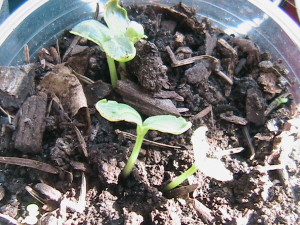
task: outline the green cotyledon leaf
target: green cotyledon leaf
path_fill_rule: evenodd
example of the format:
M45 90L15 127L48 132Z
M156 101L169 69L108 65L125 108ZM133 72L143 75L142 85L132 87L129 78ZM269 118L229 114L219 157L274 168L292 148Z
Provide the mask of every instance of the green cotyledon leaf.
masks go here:
M112 35L109 29L104 25L98 21L97 20L89 19L91 20L87 20L83 21L75 26L70 32L71 33L87 39L101 46L102 46L104 42L109 41L112 37Z
M153 116L146 119L143 124L143 128L151 130L155 130L160 131L165 133L169 133L177 135L182 133L188 130L191 126L191 122L187 122L184 118L170 115L156 115L158 116Z
M114 36L124 36L124 34L125 34L130 21L127 16L127 12L124 8L119 5L120 0L111 0L107 2L105 6L104 19L107 25Z
M102 46L105 53L115 60L121 62L125 62L129 61L134 58L136 54L136 50L132 41L127 37L123 37L119 36L121 37L114 37L108 41L104 42Z
M100 115L106 119L113 122L121 121L125 121L133 123L135 123L138 125L142 125L142 120L140 114L133 108L128 105L116 102L117 101L112 101L104 99L98 101L95 106Z

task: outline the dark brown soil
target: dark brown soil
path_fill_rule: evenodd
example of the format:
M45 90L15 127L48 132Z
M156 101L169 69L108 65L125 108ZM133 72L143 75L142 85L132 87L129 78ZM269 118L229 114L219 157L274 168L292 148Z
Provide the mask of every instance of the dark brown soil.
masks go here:
M0 146L0 214L0 224L8 224L7 219L2 218L4 214L20 221L27 216L26 206L33 202L40 206L39 218L42 224L222 224L299 224L300 154L300 135L299 108L295 107L292 94L288 91L289 82L286 71L280 62L274 62L269 54L263 52L248 38L230 36L211 26L209 20L199 21L195 18L193 10L180 3L172 9L156 6L132 6L128 8L129 17L143 24L148 38L137 43L137 56L127 64L127 71L120 70L130 81L121 81L119 89L113 90L109 83L108 69L105 54L94 44L66 33L59 41L60 56L55 45L40 52L40 62L33 65L26 81L32 80L31 90L24 90L23 95L28 96L23 104L19 97L20 93L9 93L0 85L0 101L3 109L0 113L1 139ZM192 129L179 136L150 131L145 138L156 143L145 142L133 173L126 180L118 178L134 145L135 126L126 122L110 123L96 112L94 105L101 97L130 104L143 114L143 118L158 113L180 115L193 123ZM176 190L166 194L160 191L168 181L188 169L194 162L190 135L201 125L206 125L208 129L207 135L212 156L219 156L235 177L232 181L222 182L206 176L199 171ZM82 212L77 204L80 194L83 173L86 178L87 190ZM280 97L287 97L289 102L279 105L271 102ZM65 214L62 203L66 199L73 202ZM33 190L41 197L43 204L32 197ZM24 159L33 159L48 165L38 165ZM244 151L232 152L226 151L241 147ZM12 69L1 67L0 76L4 74L3 70ZM19 160L3 157L19 157ZM274 164L282 167L274 170Z

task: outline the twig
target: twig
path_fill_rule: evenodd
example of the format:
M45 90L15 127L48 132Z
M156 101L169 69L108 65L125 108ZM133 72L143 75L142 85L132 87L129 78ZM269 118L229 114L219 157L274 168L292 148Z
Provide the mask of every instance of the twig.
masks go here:
M72 42L69 47L66 51L62 59L63 62L65 62L67 58L68 58L71 53L73 49L76 45L77 45L78 41L82 38L78 36L75 36Z
M97 3L96 6L95 14L94 15L94 19L97 20L99 16L99 3Z
M212 215L212 211L204 205L199 201L196 199L193 200L193 205L196 211L206 220L210 223L213 223L215 219Z
M159 147L164 147L176 149L180 149L182 147L176 146L174 146L165 144L152 141L145 139L144 138L144 143L147 144ZM117 128L116 131L115 129L116 134L121 134L126 138L133 140L136 140L136 135L134 135L130 133L118 130Z
M9 123L11 124L11 119L15 117L11 115L6 111L6 110L1 107L1 104L0 107L0 111L5 114L8 118Z
M58 39L56 41L56 50L58 55L57 60L58 60L57 63L59 64L63 63L62 62L60 54L60 49Z
M78 138L80 146L81 146L83 153L85 157L88 157L87 145L79 129L75 126L73 127Z
M208 113L212 112L212 105L210 105L204 109L192 117L192 120L200 119L207 115Z
M212 56L208 55L195 56L187 59L179 60L176 59L175 55L169 46L167 46L166 49L171 59L172 63L171 67L177 67L186 65L191 64L197 61L203 60L204 59L208 59L213 60L214 68L212 68L214 72L215 73L225 80L228 84L233 85L233 83L232 79L228 77L228 76L218 69L218 65L220 64L220 61L216 58Z
M250 138L248 127L246 126L242 126L242 130L247 142L248 146L249 146L251 155L250 156L250 160L253 160L255 156L255 149L252 143L251 136Z
M247 125L248 121L245 118L233 115L232 111L228 113L222 113L219 115L221 119L222 119L231 123L237 124L240 125Z
M25 62L29 64L30 62L30 52L29 47L26 43L24 46L24 50Z
M72 73L74 73L78 79L82 82L86 83L87 84L91 84L96 83L94 81L87 77L80 74L73 70L72 69Z
M21 225L21 223L19 223L19 222L8 215L7 215L0 213L0 218L1 218L7 221L9 223L7 224Z
M0 163L22 166L32 168L45 172L54 174L58 174L59 173L59 169L49 164L41 162L34 160L24 158L10 157L0 157Z

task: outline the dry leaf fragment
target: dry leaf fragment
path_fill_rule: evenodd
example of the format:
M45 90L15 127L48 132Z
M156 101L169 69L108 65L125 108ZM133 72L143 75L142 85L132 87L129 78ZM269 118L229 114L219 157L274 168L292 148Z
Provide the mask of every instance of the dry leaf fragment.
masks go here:
M82 86L77 77L73 74L71 72L68 68L61 64L55 67L53 71L47 73L44 78L41 82L41 88L44 89L47 93L54 94L59 98L65 111L73 116L75 116L81 108L87 107L87 101Z

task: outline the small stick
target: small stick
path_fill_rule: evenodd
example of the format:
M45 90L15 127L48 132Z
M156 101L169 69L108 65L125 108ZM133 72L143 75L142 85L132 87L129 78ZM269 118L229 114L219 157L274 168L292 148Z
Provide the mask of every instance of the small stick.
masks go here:
M145 139L144 139L143 143L159 147L164 147L176 149L180 149L182 147L176 146L174 146L165 144L152 141ZM121 131L118 129L115 130L116 134L121 134L125 136L123 137L125 137L132 140L136 140L136 135L134 135L130 133L122 131Z
M19 223L19 222L8 215L7 215L0 213L0 218L1 218L7 221L9 225L10 224L17 225L21 225L21 223Z
M9 123L11 124L11 119L15 117L11 115L6 111L6 110L1 107L1 104L0 107L0 111L5 114L8 118Z
M87 145L79 129L75 126L73 127L78 138L80 146L81 146L83 153L85 157L88 157Z
M94 17L95 20L97 20L99 16L99 3L96 4L96 9Z
M58 55L57 60L58 62L56 63L61 64L62 60L61 61L60 49L58 39L56 41L56 50Z
M24 50L25 62L29 64L30 62L30 53L29 46L26 44L25 43Z
M196 199L193 200L193 205L196 211L206 220L210 223L213 223L215 219L212 215L212 211L204 205L199 201Z
M87 77L80 74L73 70L72 69L72 73L74 73L78 79L82 82L86 83L87 84L91 84L96 83L94 81Z
M207 115L208 114L212 111L212 105L210 105L204 109L192 117L192 120L200 119Z
M66 51L62 59L62 60L64 63L71 53L73 49L81 38L82 37L76 36L75 36L69 47Z
M247 143L250 149L251 154L250 156L250 160L253 160L255 156L255 149L252 143L252 141L250 137L248 127L246 126L242 126L242 130L245 137L247 141Z
M24 158L10 157L0 157L0 163L3 163L8 164L22 166L37 169L41 171L54 174L58 174L59 172L59 170L55 167L49 164L34 160Z
M220 116L220 118L224 120L235 124L242 125L247 125L248 122L247 119L246 119L242 117L236 116L231 113L230 114L226 113L222 113L218 116Z
M214 64L217 65L220 63L218 59L212 56L208 55L195 56L187 59L179 60L176 59L175 55L169 46L167 46L166 49L171 59L172 63L171 67L177 67L186 65L191 64L197 61L203 60L204 59L208 59L213 60ZM231 78L230 78L225 74L217 68L216 68L217 66L214 67L213 70L216 74L222 78L228 83L233 86L233 82Z
M25 189L29 194L41 203L44 204L46 204L47 200L41 197L40 194L29 186L26 186Z

